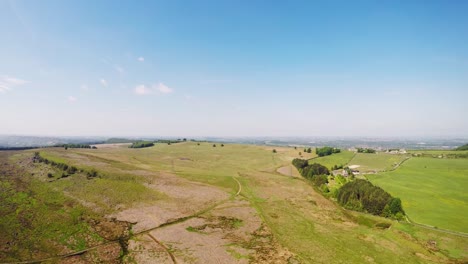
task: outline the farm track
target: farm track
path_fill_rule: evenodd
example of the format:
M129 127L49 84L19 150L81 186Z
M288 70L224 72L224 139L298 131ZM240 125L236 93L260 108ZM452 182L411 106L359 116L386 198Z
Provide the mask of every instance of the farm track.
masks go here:
M393 168L388 171L395 171L397 169L412 157L410 156L406 158L400 162Z
M240 194L242 190L242 186L240 182L235 178L237 177L232 176L233 180L237 181L238 188L237 192L230 197L201 210L191 215L175 219L167 222L155 227L140 231L131 235L127 237L123 237L123 239L128 239L142 235L147 234L154 241L159 245L163 247L170 257L174 264L178 263L177 262L174 255L165 247L163 243L160 242L149 232L159 229L172 225L184 222L188 220L199 216L210 211L218 206L227 202L233 199ZM10 262L1 262L0 264L21 264L40 263L48 261L54 261L71 257L81 255L92 250L97 249L104 246L115 243L119 243L122 238L117 238L119 239L110 240L101 244L77 251L61 255L40 259L22 261Z
M468 234L466 233L460 232L444 229L437 228L433 226L428 225L415 222L414 221L410 219L408 215L405 215L405 218L407 222L413 225L427 229L439 232L455 235L461 237L463 237L468 238Z

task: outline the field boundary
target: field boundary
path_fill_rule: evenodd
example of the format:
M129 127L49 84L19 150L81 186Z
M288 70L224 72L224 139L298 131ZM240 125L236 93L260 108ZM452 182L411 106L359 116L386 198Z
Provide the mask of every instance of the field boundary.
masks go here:
M405 213L405 218L407 222L413 225L421 227L427 229L440 232L454 235L462 237L468 238L468 233L461 232L450 230L438 228L434 226L429 225L415 222L416 221L411 220L409 216L406 214Z

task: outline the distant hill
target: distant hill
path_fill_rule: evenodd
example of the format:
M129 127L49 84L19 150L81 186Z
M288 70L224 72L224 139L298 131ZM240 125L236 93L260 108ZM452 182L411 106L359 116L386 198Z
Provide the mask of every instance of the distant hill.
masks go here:
M455 149L455 150L459 151L464 150L468 150L468 144L464 144L466 145L463 145Z
M50 147L63 144L93 144L100 143L104 142L105 138L101 137L63 137L29 136L3 135L0 135L0 148L5 149L26 149L38 147Z

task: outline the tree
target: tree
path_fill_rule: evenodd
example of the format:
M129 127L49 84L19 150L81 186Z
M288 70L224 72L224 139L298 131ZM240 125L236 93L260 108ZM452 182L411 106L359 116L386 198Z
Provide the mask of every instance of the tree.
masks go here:
M307 153L311 153L311 151L312 151L310 147L307 149Z
M183 141L187 141L187 139L185 138L183 138Z
M276 149L273 149L272 151L273 153L277 153Z
M221 147L224 147L224 144L221 144Z
M466 145L463 145L459 147L458 146L455 150L457 151L468 150L468 144L464 144Z
M64 149L67 150L68 148L68 146L65 146Z
M201 143L197 143L198 147L200 144Z
M216 144L213 144L213 147L216 147Z
M337 197L338 203L347 208L359 211L364 211L376 215L391 217L404 214L401 204L401 200L398 198L394 198L388 193L379 187L375 186L368 181L360 179L355 180L345 184L340 188Z

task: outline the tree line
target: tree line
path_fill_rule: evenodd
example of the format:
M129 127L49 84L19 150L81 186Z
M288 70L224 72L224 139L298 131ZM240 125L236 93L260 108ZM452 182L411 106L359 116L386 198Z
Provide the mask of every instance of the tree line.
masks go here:
M78 169L78 168L74 166L70 166L67 164L50 160L41 156L39 152L35 152L33 158L33 163L42 163L53 166L54 167L58 169L62 170L62 172L61 177L64 178L69 176L78 172L82 172L86 173L88 179L91 179L100 176L97 171L93 168L94 169L88 170ZM54 177L49 172L48 177Z
M141 148L150 147L154 146L154 143L149 141L136 141L138 142L134 142L128 147L131 148Z
M300 159L297 158L292 161L292 163L298 170L303 177L311 182L318 187L325 188L322 186L326 187L326 183L328 183L328 179L326 175L330 174L329 169L324 166L320 164L316 163L310 164L309 165L308 160Z
M391 217L399 219L403 218L404 212L399 198L395 198L381 188L373 185L372 183L366 180L357 179L343 185L338 191L337 200L339 204L348 209L370 213L376 215L386 217Z
M466 145L463 145L459 147L458 147L454 150L460 151L464 150L468 150L468 144L464 144Z
M90 144L58 144L54 146L57 147L64 147L65 149L72 148L80 148L93 149L97 149L97 147L89 145Z
M357 152L360 153L376 153L376 150L369 148L357 148Z
M399 198L395 198L381 188L373 185L372 183L366 180L358 179L354 180L354 177L348 177L348 181L339 174L336 179L346 183L338 189L336 194L337 200L340 205L346 208L353 210L365 212L385 217L400 219L405 215ZM303 177L311 182L325 193L330 192L327 185L330 172L327 167L317 163L309 164L308 160L296 158L291 162L298 170ZM347 167L345 169L350 170Z
M329 147L325 146L327 147L317 148L316 149L316 154L320 157L327 156L336 153L340 153L341 151L340 149L336 148Z

